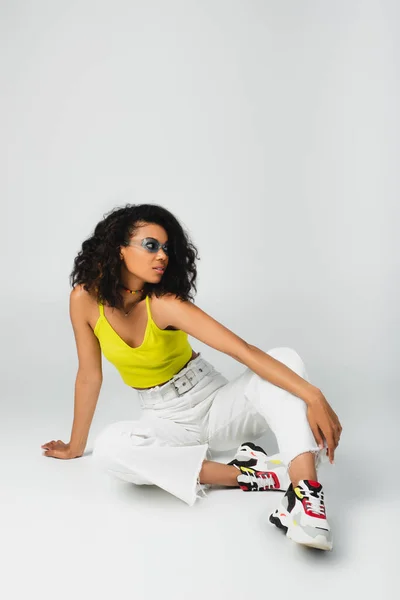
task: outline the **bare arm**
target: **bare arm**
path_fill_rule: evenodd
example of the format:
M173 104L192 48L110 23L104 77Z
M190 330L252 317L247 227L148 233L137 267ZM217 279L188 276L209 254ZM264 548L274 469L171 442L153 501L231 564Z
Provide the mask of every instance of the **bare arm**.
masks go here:
M319 445L323 446L323 437L327 441L329 457L332 463L334 458L334 451L338 444L342 428L337 416L330 406L321 390L305 380L288 367L256 347L248 343L189 301L184 301L167 294L163 299L163 308L169 324L184 331L213 348L225 353L245 365L261 377L275 385L284 389L302 399L308 406L307 415L310 426Z
M70 294L70 316L75 338L79 363L75 384L74 409L74 416L71 434L70 442L66 444L60 440L47 443L42 446L45 450L44 455L59 458L75 458L82 455L86 446L89 431L97 403L102 383L101 350L97 339L87 320L89 301L86 292L77 286Z
M74 411L74 416L70 440L70 446L71 452L77 456L81 456L85 449L90 428L94 414L102 383L101 381L87 382L79 378L78 374L75 384Z
M228 355L249 368L261 377L299 397L308 404L320 395L320 390L297 374L293 370L255 346L250 344L189 301L183 301L170 295L164 297L164 310L168 319L168 323L186 332L207 345Z

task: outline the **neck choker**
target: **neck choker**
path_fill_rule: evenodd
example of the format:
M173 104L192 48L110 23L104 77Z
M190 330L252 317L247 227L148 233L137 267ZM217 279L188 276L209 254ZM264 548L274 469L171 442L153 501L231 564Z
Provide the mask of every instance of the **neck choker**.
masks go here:
M132 293L130 294L134 294L138 293L143 292L143 289L137 290L129 290L131 289L124 287L126 286L121 285L120 287L126 291L127 292Z
M134 295L138 293L143 292L143 289L139 290L131 290L122 285L120 285L121 288L127 292ZM125 317L127 317L129 315L133 308L137 303L135 302L130 308L127 312L123 309L122 308Z

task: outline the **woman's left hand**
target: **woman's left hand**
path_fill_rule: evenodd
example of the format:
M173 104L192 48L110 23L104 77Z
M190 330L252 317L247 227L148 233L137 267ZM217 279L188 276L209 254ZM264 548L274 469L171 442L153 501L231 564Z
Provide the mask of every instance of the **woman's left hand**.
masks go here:
M334 453L339 443L342 427L336 414L331 407L322 393L321 391L312 400L307 402L308 407L307 412L307 417L317 443L322 450L325 439L328 447L327 452L330 463L334 464Z
M62 440L52 441L42 445L41 448L45 450L42 454L45 456L57 458L62 459L67 459L78 458L83 455L83 450L75 450L71 448L70 443L65 444Z

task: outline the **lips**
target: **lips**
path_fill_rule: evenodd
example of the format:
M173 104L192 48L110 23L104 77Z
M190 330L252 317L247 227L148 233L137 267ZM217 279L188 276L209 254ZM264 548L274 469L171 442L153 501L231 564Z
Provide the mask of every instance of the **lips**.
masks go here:
M160 273L164 273L165 269L166 268L161 267L157 267L153 269Z

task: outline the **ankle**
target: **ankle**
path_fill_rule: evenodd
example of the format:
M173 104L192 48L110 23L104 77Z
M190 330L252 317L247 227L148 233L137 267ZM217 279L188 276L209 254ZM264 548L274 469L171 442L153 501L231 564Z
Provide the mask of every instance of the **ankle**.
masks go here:
M289 476L294 488L296 487L301 480L308 480L317 481L317 475L315 463L315 456L313 452L307 452L297 456L297 457L291 461L288 471Z
M230 487L240 487L237 478L241 471L234 466L233 466L211 461L204 461L199 476L199 481L201 484L216 485Z
M232 475L231 487L239 487L239 484L237 479L240 474L241 474L241 470L235 466L231 466L231 477Z

